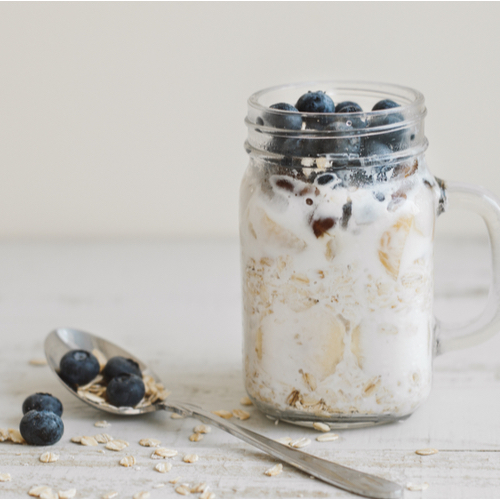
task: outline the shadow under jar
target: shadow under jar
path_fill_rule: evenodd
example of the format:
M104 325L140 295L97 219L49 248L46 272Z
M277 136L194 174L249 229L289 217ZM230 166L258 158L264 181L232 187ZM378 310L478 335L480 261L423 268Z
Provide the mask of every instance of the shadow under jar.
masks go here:
M245 147L251 158L240 188L240 230L243 295L244 367L246 390L256 406L268 416L298 423L329 422L334 427L356 427L405 419L427 398L431 387L433 356L440 351L437 341L438 322L433 315L433 244L435 219L447 207L447 188L428 171L424 155L428 143L424 135L425 102L422 93L396 85L350 82L318 82L272 88L251 95L246 122L249 132ZM399 106L376 111L337 113L308 113L270 108L279 101L294 104L303 93L322 90L336 103L353 100L364 110L371 110L377 102L389 98ZM498 207L491 208L498 223ZM472 334L470 328L461 333Z

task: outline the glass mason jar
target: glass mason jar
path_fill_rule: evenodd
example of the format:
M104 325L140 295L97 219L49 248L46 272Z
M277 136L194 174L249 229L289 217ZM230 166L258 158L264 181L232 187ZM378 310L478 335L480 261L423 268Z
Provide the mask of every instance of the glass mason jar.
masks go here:
M500 252L500 212L495 197L481 188L455 183L446 184L429 173L424 154L428 144L424 134L425 103L423 95L412 89L388 84L349 82L312 82L266 89L251 96L248 103L246 150L251 158L242 182L240 197L240 230L243 295L244 371L246 389L254 404L268 416L305 425L318 421L329 422L334 427L356 427L406 419L427 397L431 388L433 356L458 347L468 346L490 337L499 327L500 268L494 265L494 281L488 305L481 316L461 327L443 327L433 316L433 242L436 217L455 203L475 211L485 218L496 263ZM295 103L302 94L321 89L335 102L354 101L367 111L380 101L388 98L399 106L375 111L308 113L271 108L274 103Z

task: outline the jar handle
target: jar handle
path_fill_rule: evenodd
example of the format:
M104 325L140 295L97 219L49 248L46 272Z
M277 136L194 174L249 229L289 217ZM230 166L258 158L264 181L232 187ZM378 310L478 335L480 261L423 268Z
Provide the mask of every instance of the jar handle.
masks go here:
M454 350L473 346L487 340L500 330L500 200L491 192L481 187L457 182L447 182L441 187L446 198L446 210L450 208L469 209L482 217L487 227L491 247L492 263L492 280L487 304L482 313L473 319L457 325L442 323L436 319L435 344L435 354L438 355Z

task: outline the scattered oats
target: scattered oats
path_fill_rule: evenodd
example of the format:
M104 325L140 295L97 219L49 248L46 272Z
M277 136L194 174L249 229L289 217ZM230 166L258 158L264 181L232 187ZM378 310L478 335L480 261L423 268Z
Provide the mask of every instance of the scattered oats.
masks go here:
M36 366L44 366L48 364L46 359L44 358L34 358L29 360L29 364Z
M81 436L80 444L86 446L97 446L98 444L97 440L92 436L83 436L82 438Z
M55 492L50 488L45 488L47 489L42 490L38 497L41 499L58 499L58 494Z
M77 490L75 489L70 489L68 490L62 490L58 492L58 495L60 499L71 499L75 497Z
M153 485L153 488L157 489L162 488L167 484L164 483L159 483L155 485Z
M416 454L424 456L431 455L438 453L438 450L433 448L423 448L425 449L420 449L415 451Z
M199 498L202 499L214 499L216 498L214 493L209 491L208 488L206 491L202 493Z
M207 483L200 483L196 485L189 491L192 493L202 493L206 491L208 487Z
M182 495L186 495L190 494L190 489L188 485L180 485L174 490L178 493Z
M155 450L151 456L151 458L158 459L167 458L171 458L177 455L178 453L176 450L164 448L157 448Z
M280 462L280 464L277 464L273 467L265 471L265 475L270 476L275 476L279 474L283 471L283 466Z
M144 438L146 439L141 439L139 442L140 445L146 447L158 447L161 443L159 440L150 438Z
M276 441L282 444L286 445L290 445L290 443L294 440L290 437L284 437L276 439Z
M328 432L330 431L330 427L327 424L319 422L314 422L313 425L314 429L315 429L322 432Z
M207 434L211 432L211 430L212 430L210 426L203 424L202 424L195 426L194 429L193 429L195 433L203 434Z
M172 419L181 419L185 418L184 415L178 414L176 413L172 413L171 416Z
M103 370L107 363L107 358L104 354L103 352L96 348L95 347L92 351L92 353L97 359L99 363L101 371L102 370Z
M195 433L191 435L190 434L189 440L193 442L197 442L202 440L203 438L203 434L199 433Z
M106 493L100 498L105 499L111 499L117 496L118 494L118 492L116 491L110 491Z
M198 461L198 455L194 454L188 454L183 457L183 461L186 463L193 463L197 461Z
M220 417L225 419L229 419L232 418L233 414L234 413L224 410L220 410L216 411L212 411L212 413Z
M9 431L6 429L1 429L0 427L0 442L2 442L10 439L9 436Z
M19 430L10 428L8 430L8 436L9 434L8 440L9 440L14 443L19 444L25 444L26 442L20 433Z
M406 488L411 491L422 491L426 490L429 486L429 484L427 483L420 483L422 484L413 483L409 482L408 484L407 482Z
M240 398L240 404L244 405L245 406L249 406L253 405L253 404L249 397L247 396Z
M97 452L101 454L105 454L106 453L105 450L101 449L98 449Z
M290 443L290 446L296 448L301 448L306 446L310 444L311 442L311 440L307 438L300 438Z
M11 481L11 477L10 473L1 473L0 476L0 482L6 482Z
M80 444L82 439L82 436L76 436L74 437L73 437L69 440L72 442Z
M148 491L142 491L138 493L136 493L133 497L133 499L145 499L150 498L150 492Z
M50 463L55 462L59 459L59 455L56 454L52 452L44 452L39 458L40 462L46 463Z
M78 395L83 398L95 403L100 404L105 402L105 399L101 397L91 393L92 392L86 391L78 390Z
M170 471L172 467L172 463L162 462L160 463L159 463L153 468L157 471L161 473L166 473Z
M102 443L101 444L110 442L114 440L114 438L108 434L104 433L100 434L98 434L94 436L94 438L98 443Z
M29 495L35 497L39 497L40 493L45 490L48 489L50 489L50 487L45 485L39 485L41 486L36 486L31 488L28 492Z
M173 484L175 484L181 480L181 477L179 476L175 478L170 480L169 482Z
M334 433L327 433L316 437L316 440L319 442L325 442L337 440L339 437L339 435Z
M106 444L105 448L112 451L121 451L129 445L125 442L121 440L112 440Z
M110 427L111 425L110 423L104 420L100 421L98 421L94 423L94 426L99 428L103 428Z
M250 418L250 414L247 412L243 410L239 409L234 409L232 413L233 413L234 416L241 420L245 420L249 418Z
M120 460L119 464L124 467L130 467L135 465L136 464L136 460L135 457L131 456L125 456Z

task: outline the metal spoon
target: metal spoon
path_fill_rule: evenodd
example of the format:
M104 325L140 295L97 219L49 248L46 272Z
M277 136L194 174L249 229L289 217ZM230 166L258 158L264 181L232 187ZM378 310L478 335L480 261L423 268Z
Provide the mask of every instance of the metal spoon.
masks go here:
M402 487L396 483L319 458L279 443L240 426L229 422L193 404L169 400L137 408L131 408L104 406L81 397L76 390L65 383L58 375L60 361L65 353L74 349L83 349L89 351L99 349L108 359L114 356L121 356L134 359L139 365L143 374L152 376L159 384L159 378L142 362L134 356L114 344L94 335L71 328L58 328L50 333L45 340L45 353L50 367L57 375L62 384L76 396L97 409L120 415L132 415L164 410L195 418L203 422L211 424L237 437L276 458L332 485L363 496L375 498L400 498L404 495Z

